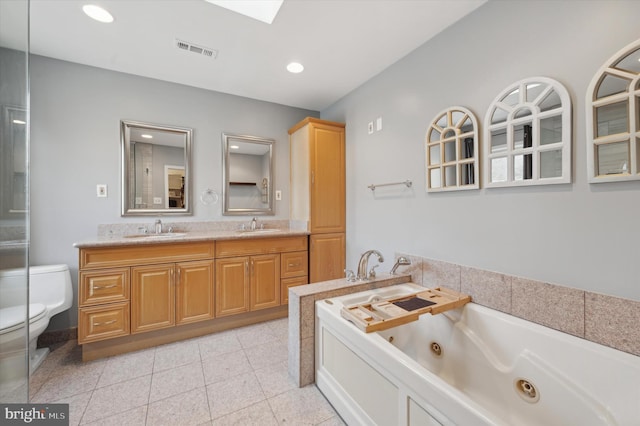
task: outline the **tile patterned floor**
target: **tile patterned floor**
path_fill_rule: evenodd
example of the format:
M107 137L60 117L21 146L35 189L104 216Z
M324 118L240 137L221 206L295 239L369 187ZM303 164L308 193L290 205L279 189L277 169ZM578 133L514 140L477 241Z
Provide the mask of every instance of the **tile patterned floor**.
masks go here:
M30 397L32 403L70 403L70 425L159 425L243 425L316 425L329 426L345 424L314 385L298 389L287 374L287 319L285 318L136 352L84 363L76 341L70 341L54 349L39 369L32 375L30 383Z

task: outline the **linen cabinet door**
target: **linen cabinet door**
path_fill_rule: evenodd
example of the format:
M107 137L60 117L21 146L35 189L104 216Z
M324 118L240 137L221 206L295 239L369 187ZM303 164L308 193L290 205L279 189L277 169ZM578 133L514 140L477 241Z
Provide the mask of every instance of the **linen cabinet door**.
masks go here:
M207 261L197 261L180 263L176 264L176 324L185 324L214 318L214 264L212 260Z
M310 159L311 184L310 201L310 229L312 233L328 233L345 232L346 226L346 200L345 177L345 145L344 128L331 126L323 124L313 124L311 130Z
M310 255L309 282L312 283L341 278L344 277L344 272L346 265L346 245L344 232L334 234L318 234L310 236Z
M174 264L157 265L136 267L131 267L131 334L166 328L175 325L175 305Z
M270 254L251 257L251 296L250 311L280 306L280 254Z
M215 265L215 317L237 314L249 311L249 257L239 257L235 258L217 259Z

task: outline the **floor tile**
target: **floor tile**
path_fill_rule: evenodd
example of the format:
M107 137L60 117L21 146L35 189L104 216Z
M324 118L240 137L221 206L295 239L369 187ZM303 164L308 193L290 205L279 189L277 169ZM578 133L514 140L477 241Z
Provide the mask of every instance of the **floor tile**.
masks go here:
M346 426L346 423L337 415L333 417L320 423L316 426Z
M62 374L54 375L47 380L31 399L31 403L44 403L74 395L92 391L96 386L102 372L102 368L92 368L94 367L84 368L78 366L77 371L69 370Z
M207 386L207 391L211 413L211 418L215 419L234 412L264 400L265 398L255 374L252 372L233 377L226 381Z
M92 392L87 392L76 395L71 396L54 401L53 403L69 404L69 426L75 426L80 424L81 420L92 395Z
M290 378L288 373L287 362L279 362L255 371L256 376L261 386L266 398L270 398L290 390L296 388L294 381Z
M245 352L250 363L254 370L260 369L270 365L287 361L288 353L287 342L279 339L264 344L253 346L245 349Z
M288 339L288 317L275 320L266 323L271 329L272 331L279 339L286 340Z
M151 375L148 375L128 381L119 383L101 388L94 391L88 405L81 423L86 423L115 415L147 404L149 399L149 395L151 383Z
M192 339L193 340L182 341L166 345L160 346L156 348L153 371L156 372L195 362L200 360L200 355L197 341Z
M303 388L294 389L269 399L268 401L275 415L277 420L280 424L295 425L299 426L304 425L315 425L331 418L335 416L335 412L331 406L322 395L315 385L311 385Z
M266 401L262 401L255 404L230 414L219 418L212 421L212 426L278 426L278 424L269 405Z
M230 330L208 335L197 339L198 345L199 343L200 354L203 359L212 355L233 352L242 349L242 347L239 341L235 330Z
M97 385L98 388L128 380L134 378L151 374L153 370L155 349L150 349L146 350L125 354L107 359L104 369Z
M140 426L145 425L148 406L144 405L127 411L89 423L82 423L82 425L93 426Z
M223 381L234 376L235 376L252 371L252 368L243 350L207 357L203 359L202 363L204 374L206 384L210 384Z
M271 342L278 339L277 335L274 333L269 325L265 323L261 323L255 325L244 327L237 329L237 336L243 348L247 348Z
M202 387L149 404L147 416L147 424L155 426L172 426L185 425L183 426L197 425L210 420L210 412L206 389Z
M154 402L160 400L198 388L205 386L202 365L199 361L190 364L153 374L149 402Z

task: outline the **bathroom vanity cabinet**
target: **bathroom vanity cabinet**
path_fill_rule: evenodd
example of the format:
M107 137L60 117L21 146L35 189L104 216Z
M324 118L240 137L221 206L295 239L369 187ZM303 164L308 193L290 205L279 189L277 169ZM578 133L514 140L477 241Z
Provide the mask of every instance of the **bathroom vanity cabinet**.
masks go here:
M345 233L346 229L345 144L345 124L308 117L289 129L290 140L291 202L290 220L307 221L311 235L310 268L310 283L343 277L346 263Z
M306 259L308 255L306 237L293 237L278 239L266 239L247 241L238 240L220 241L216 248L216 316L221 316L275 307L282 304L281 292L288 290L289 282L282 283L282 280L291 277L303 277L305 282L308 273Z
M83 359L88 360L158 345L243 325L286 316L286 309L288 286L308 284L308 237L304 235L248 239L244 238L215 241L161 242L150 244L128 244L80 248L79 279L78 343L83 346Z

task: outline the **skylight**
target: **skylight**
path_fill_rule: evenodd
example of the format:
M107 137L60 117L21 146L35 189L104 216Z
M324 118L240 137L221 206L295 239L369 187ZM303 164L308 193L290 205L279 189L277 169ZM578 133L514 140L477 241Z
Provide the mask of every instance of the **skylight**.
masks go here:
M205 0L205 1L232 11L269 24L271 24L275 18L284 0Z

